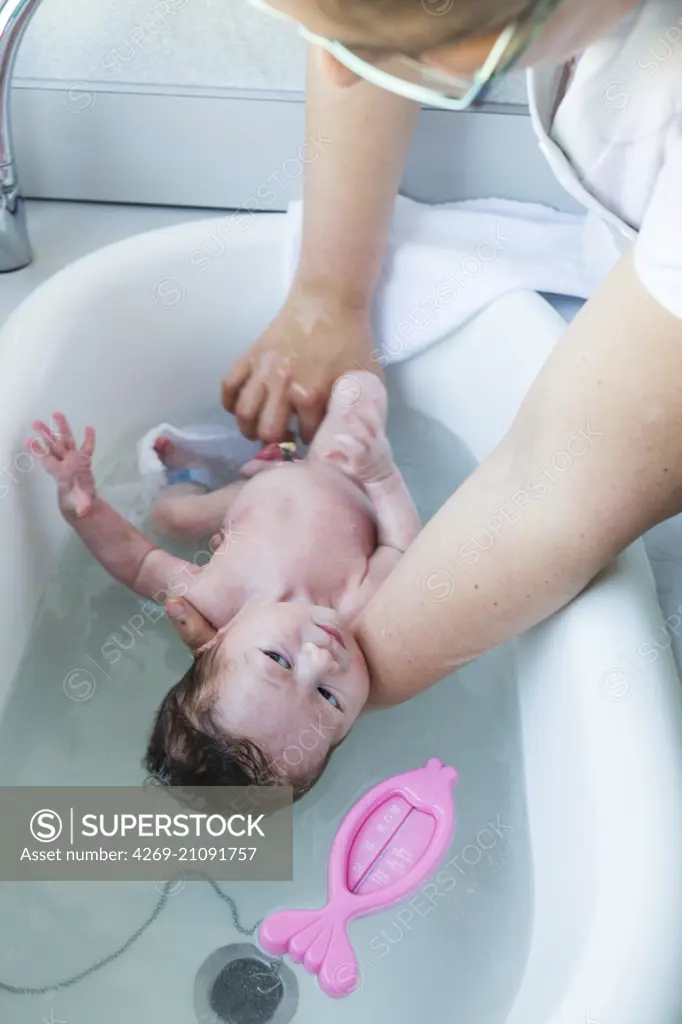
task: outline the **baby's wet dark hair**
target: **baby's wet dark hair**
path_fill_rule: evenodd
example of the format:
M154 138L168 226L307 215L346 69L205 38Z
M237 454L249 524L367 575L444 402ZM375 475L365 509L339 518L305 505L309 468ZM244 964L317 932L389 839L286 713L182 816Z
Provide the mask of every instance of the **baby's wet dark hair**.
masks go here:
M217 647L198 656L180 681L169 690L159 708L146 753L145 766L150 775L167 785L191 790L197 787L284 786L292 786L295 801L309 791L322 774L331 756L332 749L313 773L304 774L287 772L255 742L246 737L231 735L215 724L213 713L217 699L217 677L213 671Z

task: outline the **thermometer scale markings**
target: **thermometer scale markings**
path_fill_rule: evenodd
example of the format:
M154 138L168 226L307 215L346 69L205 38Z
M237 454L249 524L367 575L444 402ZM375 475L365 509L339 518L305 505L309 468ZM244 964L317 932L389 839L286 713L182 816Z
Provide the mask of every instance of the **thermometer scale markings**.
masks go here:
M402 877L422 858L437 824L432 816L416 809L401 797L386 801L372 812L359 831L352 848L348 876L348 889L355 894L365 893L386 886L397 877ZM352 856L357 850L361 854L356 861ZM377 832L380 838L376 840Z
M413 808L393 834L389 842L383 849L367 874L356 888L356 893L363 895L383 887L393 881L404 876L415 867L427 851L436 828L436 821L431 815Z
M412 807L403 797L394 797L387 800L372 812L359 831L354 843L352 853L357 849L370 853L369 858L354 862L349 872L349 889L354 893L363 884L367 876L375 867L397 832L413 811ZM386 837L380 834L387 830L388 823L394 819L399 819ZM379 844L370 841L370 837L376 835L377 831L380 835Z

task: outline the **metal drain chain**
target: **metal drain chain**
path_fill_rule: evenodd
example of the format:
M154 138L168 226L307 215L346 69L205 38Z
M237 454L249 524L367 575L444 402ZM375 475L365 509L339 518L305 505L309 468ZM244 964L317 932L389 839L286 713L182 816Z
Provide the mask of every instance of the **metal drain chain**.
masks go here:
M69 988L112 963L122 956L134 945L159 917L169 900L171 889L177 884L177 880L170 880L165 885L158 901L151 914L143 924L137 928L119 949L74 976L53 984L36 987L16 986L0 981L0 992L17 995L41 995ZM245 937L251 937L260 925L260 921L250 928L244 927L241 923L237 906L234 900L220 888L213 879L205 878L207 882L219 898L229 906L235 930Z

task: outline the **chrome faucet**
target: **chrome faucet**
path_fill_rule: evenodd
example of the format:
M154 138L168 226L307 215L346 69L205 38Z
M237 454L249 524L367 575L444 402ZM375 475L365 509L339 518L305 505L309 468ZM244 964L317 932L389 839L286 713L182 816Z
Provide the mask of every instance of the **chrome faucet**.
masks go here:
M26 224L24 201L21 195L13 154L10 115L10 98L13 69L21 40L33 14L40 4L40 0L0 0L0 272L16 271L29 264L33 257Z

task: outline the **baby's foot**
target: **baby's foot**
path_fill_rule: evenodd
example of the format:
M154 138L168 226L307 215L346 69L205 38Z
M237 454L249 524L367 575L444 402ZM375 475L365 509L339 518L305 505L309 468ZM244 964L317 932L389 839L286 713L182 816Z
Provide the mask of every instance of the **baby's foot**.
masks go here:
M167 469L176 470L199 468L207 468L205 461L195 454L183 448L166 437L158 437L152 446L160 460Z
M201 487L208 491L216 490L220 485L219 479L215 475L207 460L172 441L168 437L160 436L154 443L153 448L166 470L166 478L169 486L190 484Z

